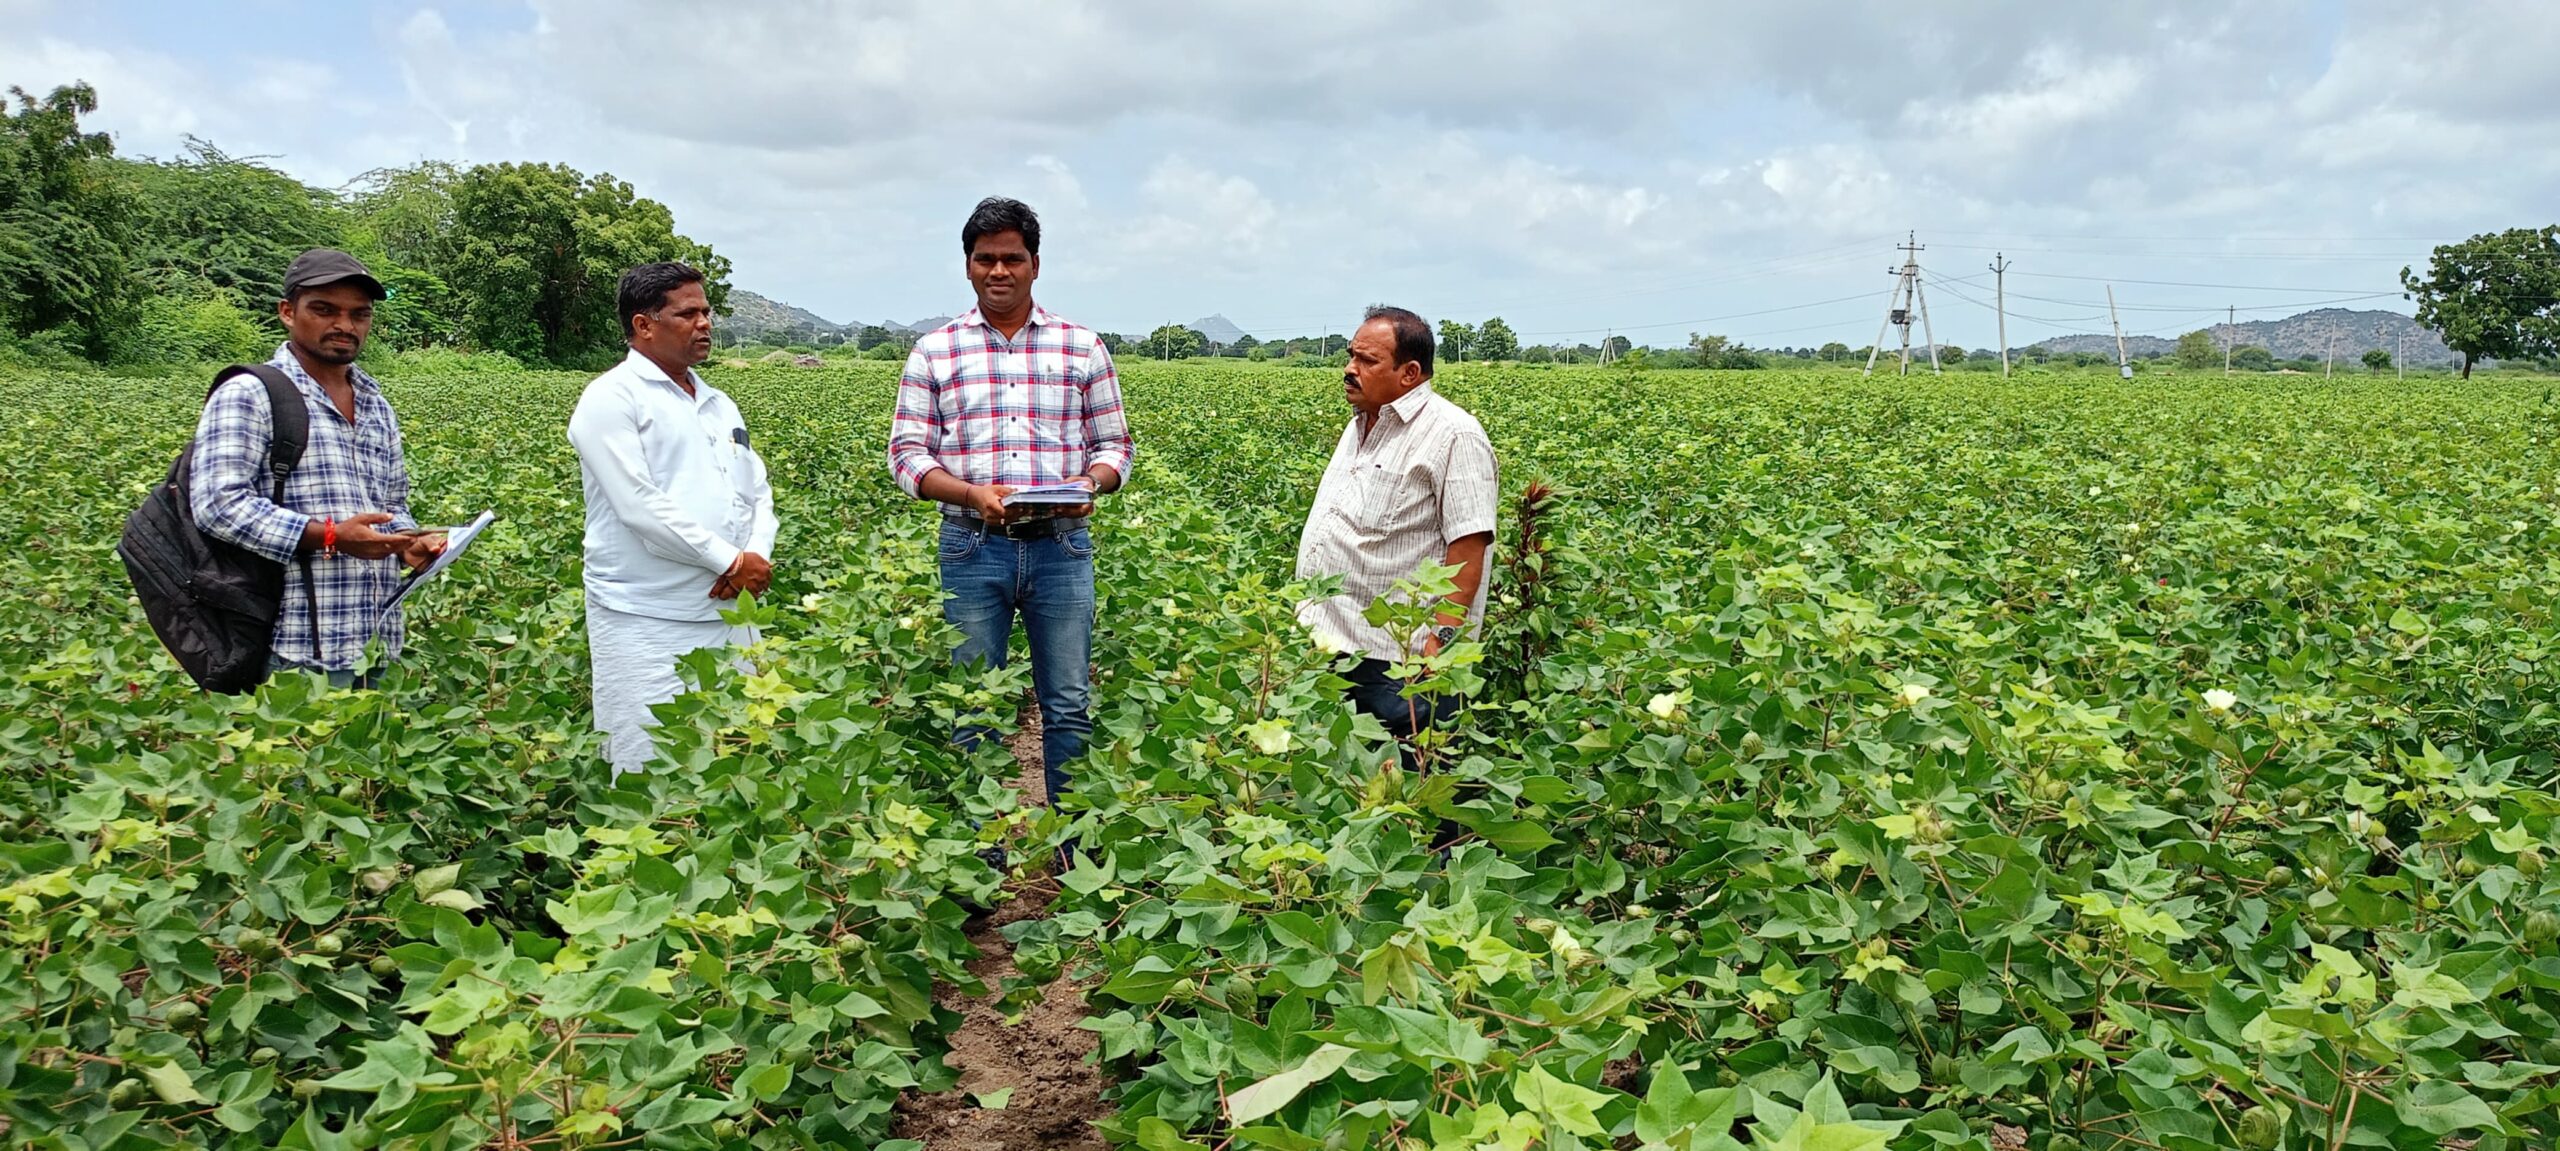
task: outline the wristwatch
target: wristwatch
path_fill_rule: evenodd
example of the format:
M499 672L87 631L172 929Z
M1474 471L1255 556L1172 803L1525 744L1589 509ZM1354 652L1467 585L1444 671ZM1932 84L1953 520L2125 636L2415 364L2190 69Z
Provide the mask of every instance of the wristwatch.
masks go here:
M1454 643L1460 631L1459 626L1443 624L1433 627L1430 633L1444 648Z

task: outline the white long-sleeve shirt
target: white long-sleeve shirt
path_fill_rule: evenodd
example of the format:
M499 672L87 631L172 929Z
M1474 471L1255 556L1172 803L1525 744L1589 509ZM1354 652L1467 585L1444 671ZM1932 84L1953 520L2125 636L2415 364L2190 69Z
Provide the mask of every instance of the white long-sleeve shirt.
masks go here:
M669 620L711 620L734 602L709 599L711 585L744 551L770 558L778 526L767 470L751 447L742 416L731 399L690 371L691 396L652 361L636 352L588 384L569 422L568 437L579 454L585 499L584 584L588 600L622 612Z

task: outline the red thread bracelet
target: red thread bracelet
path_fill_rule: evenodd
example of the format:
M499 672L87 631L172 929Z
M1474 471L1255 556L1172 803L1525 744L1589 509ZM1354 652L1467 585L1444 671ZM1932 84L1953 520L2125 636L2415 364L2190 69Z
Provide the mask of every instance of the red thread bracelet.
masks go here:
M322 550L324 554L332 555L336 554L337 525L334 518L324 518L324 533Z

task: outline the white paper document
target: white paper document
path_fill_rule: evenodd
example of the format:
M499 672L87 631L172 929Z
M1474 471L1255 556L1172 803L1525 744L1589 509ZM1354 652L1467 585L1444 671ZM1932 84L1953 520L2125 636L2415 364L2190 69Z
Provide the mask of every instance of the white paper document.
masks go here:
M386 614L400 606L413 592L456 562L478 536L497 519L494 510L485 510L471 522L450 532L444 549L429 565L410 576L383 606L382 611Z

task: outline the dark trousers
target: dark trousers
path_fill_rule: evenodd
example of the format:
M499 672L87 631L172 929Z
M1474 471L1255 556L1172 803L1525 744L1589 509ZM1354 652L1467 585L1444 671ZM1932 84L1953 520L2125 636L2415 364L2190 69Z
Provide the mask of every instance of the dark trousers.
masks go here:
M1390 662L1365 657L1345 676L1352 682L1345 695L1356 709L1374 717L1397 738L1401 763L1405 771L1420 774L1421 768L1410 739L1424 728L1446 724L1459 710L1460 700L1450 695L1404 697L1401 693L1406 683L1389 675ZM1467 832L1464 826L1445 819L1439 821L1431 846L1435 852L1444 852Z
M1407 740L1424 728L1445 723L1458 711L1459 699L1449 695L1404 697L1401 693L1406 683L1389 675L1389 661L1364 657L1345 676L1352 682L1346 696L1356 709L1374 717L1401 742ZM1408 771L1414 768L1413 752L1408 744L1402 754Z

